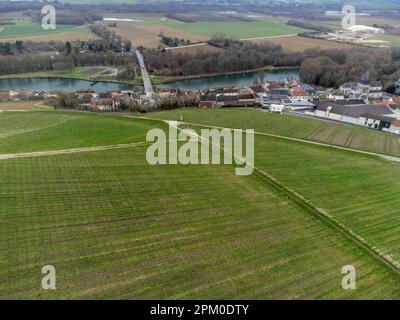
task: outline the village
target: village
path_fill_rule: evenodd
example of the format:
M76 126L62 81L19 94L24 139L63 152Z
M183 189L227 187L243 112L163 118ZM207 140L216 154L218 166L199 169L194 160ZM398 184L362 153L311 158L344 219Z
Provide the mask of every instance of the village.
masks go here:
M182 107L217 108L257 108L265 112L280 113L288 113L300 116L312 117L351 124L400 135L400 96L389 94L383 91L382 83L370 80L367 71L358 82L343 83L338 89L317 87L292 79L288 79L283 83L268 81L261 84L239 87L210 88L205 90L185 90L164 88L156 90L151 98L153 104L149 104L149 96L142 92L132 91L118 91L96 92L92 90L83 90L68 94L70 102L66 107L86 111L111 112L136 111L145 112ZM66 93L44 91L38 92L31 92L12 90L2 90L0 94L0 101L16 101L41 100L54 101ZM55 108L59 107L53 102ZM400 87L400 83L395 84Z

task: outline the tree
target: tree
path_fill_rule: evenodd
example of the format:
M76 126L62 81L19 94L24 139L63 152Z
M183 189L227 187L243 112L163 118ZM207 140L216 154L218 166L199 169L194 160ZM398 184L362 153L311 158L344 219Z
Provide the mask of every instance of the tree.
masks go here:
M72 47L70 42L68 40L66 43L66 55L70 55L72 50Z

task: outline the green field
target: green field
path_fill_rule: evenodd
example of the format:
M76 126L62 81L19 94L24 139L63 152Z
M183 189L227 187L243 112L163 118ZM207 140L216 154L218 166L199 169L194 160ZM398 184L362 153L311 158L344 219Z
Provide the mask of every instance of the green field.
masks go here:
M392 270L354 241L326 222L262 174L256 173L248 177L237 177L231 165L189 166L149 166L145 158L146 147L138 146L99 151L0 160L0 297L7 299L24 298L147 299L327 299L396 299L400 297L399 274ZM396 181L400 165L373 157L269 137L256 136L256 165L342 221L345 225L397 258L399 254L397 247L400 226L396 213L400 183ZM107 115L41 111L20 113L0 112L0 154L102 146L144 141L147 131L155 127L167 129L162 122ZM271 115L245 111L205 111L185 110L185 120L200 122L213 118L228 128L242 117L242 125L254 114L252 123L267 131L279 119L267 120ZM57 272L57 290L49 292L40 289L42 265L55 265ZM357 269L357 290L342 290L341 285L341 268L349 263ZM154 115L174 118L183 111ZM306 130L308 126L304 125L297 132Z
M236 39L241 39L257 37L284 36L284 35L296 34L307 31L304 29L287 25L287 24L268 21L246 22L235 21L233 22L206 22L184 23L177 23L167 22L166 25L170 27L178 29L195 34L206 36L211 38L217 33L222 33L233 37Z
M372 130L368 130L354 126L331 122L327 122L315 119L305 118L289 115L280 115L251 110L247 111L227 110L220 109L212 110L190 109L183 109L167 112L162 112L149 114L149 117L160 118L172 120L180 120L182 116L184 121L224 127L244 129L251 128L258 132L278 135L341 146L364 151L380 153L389 155L400 156L400 141L398 136Z
M41 25L33 23L27 20L19 20L16 25L8 25L4 26L0 33L0 39L5 38L11 38L23 36L31 36L51 33L68 31L73 29L82 28L75 25L59 25L58 23L55 30L47 30L43 29Z

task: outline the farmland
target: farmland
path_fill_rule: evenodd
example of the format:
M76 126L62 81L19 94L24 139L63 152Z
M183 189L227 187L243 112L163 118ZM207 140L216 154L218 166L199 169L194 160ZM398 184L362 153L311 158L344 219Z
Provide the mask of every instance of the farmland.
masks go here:
M264 37L288 35L295 34L306 31L303 29L279 23L267 21L245 22L233 21L235 22L206 22L184 23L168 23L169 26L177 29L211 38L218 33L222 33L227 35L236 39L242 39L260 37Z
M9 35L2 38L0 32L0 41L14 41L18 40L39 42L46 41L75 41L79 40L84 41L96 39L97 37L92 31L85 27L78 27L80 28L68 29L62 32L61 30L52 32L42 32L34 34L29 35L29 33L22 33L18 35Z
M323 210L360 235L370 243L392 259L400 262L400 252L397 245L399 238L400 222L398 218L398 209L399 205L397 195L400 190L400 183L396 182L400 172L400 163L392 162L383 159L335 149L260 135L256 141L256 165L260 170L264 170L274 176L285 186L297 192ZM285 120L280 116L268 115L262 116L253 112L239 111L219 111L218 117L213 111L206 119L204 112L186 112L178 112L187 122L202 123L210 124L210 119L217 119L218 125L233 128L243 128L235 117L240 115L247 128L254 128L259 132L280 134L288 137L296 136L311 140L318 136L319 140L332 144L338 144L339 138L348 136L347 127L341 124L332 124L325 122L293 117ZM388 139L398 147L399 143L397 138L370 130L354 128L355 140L365 142L358 145L359 149L385 153L383 146L387 145ZM371 145L367 146L365 141L369 141ZM170 118L174 119L175 115L170 114ZM307 130L315 131L310 135ZM320 131L325 126L327 131ZM299 132L306 132L302 137ZM284 120L288 125L282 126ZM274 128L272 120L276 123ZM165 114L159 114L162 118Z
M63 41L74 41L78 39L83 40L95 39L97 37L88 28L72 25L65 25L57 24L56 29L54 30L44 30L40 24L34 23L29 19L16 16L15 25L9 25L3 26L0 32L0 40L5 41L26 40L35 41L54 41L58 40ZM11 13L10 16L15 17Z
M341 146L361 150L397 156L400 156L400 145L398 137L377 131L369 130L339 123L329 122L289 115L279 115L266 113L258 111L216 110L196 110L192 109L182 110L156 113L149 115L152 117L170 119L168 120L178 120L182 117L187 122L242 129L251 128L258 132L278 135Z
M134 21L117 21L117 27L108 28L125 38L131 40L134 45L141 45L152 48L159 46L160 44L159 34L162 33L168 36L181 38L195 42L208 40L218 34L222 34L237 39L294 35L305 30L300 28L289 26L285 23L285 19L280 19L275 17L263 16L257 20L248 22L236 20L231 21L222 16L212 17L213 21L201 21L188 23L168 18L160 14L133 14L126 13L122 14L112 13L103 15L108 18L125 19L131 19ZM196 17L202 17L202 19L210 19L209 12L190 15ZM108 25L108 21L103 21L102 25ZM216 20L221 18L221 21Z
M252 40L252 42L259 43L261 44L267 42L272 42L276 44L281 45L285 51L294 52L300 52L307 49L312 49L316 48L325 49L344 49L353 48L357 46L345 43L343 43L319 39L297 36L285 36L283 37L277 37L260 39Z
M256 299L281 298L285 299L338 298L399 298L398 275L367 254L352 241L289 198L261 175L242 177L235 176L232 166L149 166L145 158L146 148L140 145L106 150L14 159L0 160L0 219L2 226L0 233L0 297L10 299L18 298L149 299L217 298ZM44 151L142 142L149 128L166 126L159 122L104 115L40 111L19 113L0 113L0 153ZM260 151L257 162L290 186L305 178L300 168L312 167L303 155L309 154L312 161L329 158L330 164L336 163L334 174L341 178L340 164L344 166L347 158L358 171L363 167L380 179L385 169L373 171L378 160L372 158L308 146L302 150L303 145L265 137L257 140L256 148ZM48 264L55 265L57 270L57 291L46 292L39 289L41 267ZM341 268L348 264L356 265L358 280L357 290L344 291L341 287ZM305 183L301 191L311 196L311 184ZM320 203L332 210L326 197ZM371 241L376 241L380 234L378 229ZM281 163L273 159L278 155L284 159ZM357 231L368 228L367 221ZM318 168L323 173L328 164ZM387 169L397 170L393 163ZM286 170L298 166L300 170Z

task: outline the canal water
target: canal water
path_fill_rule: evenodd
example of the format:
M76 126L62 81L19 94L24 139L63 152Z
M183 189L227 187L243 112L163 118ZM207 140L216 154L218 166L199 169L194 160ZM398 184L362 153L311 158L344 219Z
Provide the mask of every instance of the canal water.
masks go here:
M299 79L299 69L274 69L276 70L257 72L247 72L235 74L211 76L193 79L181 80L169 83L157 85L158 88L173 88L189 90L196 90L219 87L230 86L247 86L266 81L273 81L282 82L289 78L294 79ZM140 86L121 83L98 82L94 82L83 80L59 78L16 78L14 79L0 79L0 90L5 90L40 91L76 91L84 89L92 89L96 91L131 90L143 90Z
M156 86L159 88L173 88L191 90L196 90L228 86L232 85L235 86L247 86L267 81L283 82L289 78L297 80L299 79L299 69L276 69L271 71L251 72L247 72L236 74L232 74L213 76L198 78L184 80L158 85Z
M133 85L117 83L99 82L94 82L83 80L72 79L56 78L17 78L13 79L0 79L0 90L10 90L8 89L27 91L63 91L67 92L72 91L76 91L84 89L92 89L96 91L128 90L132 90L134 86Z

